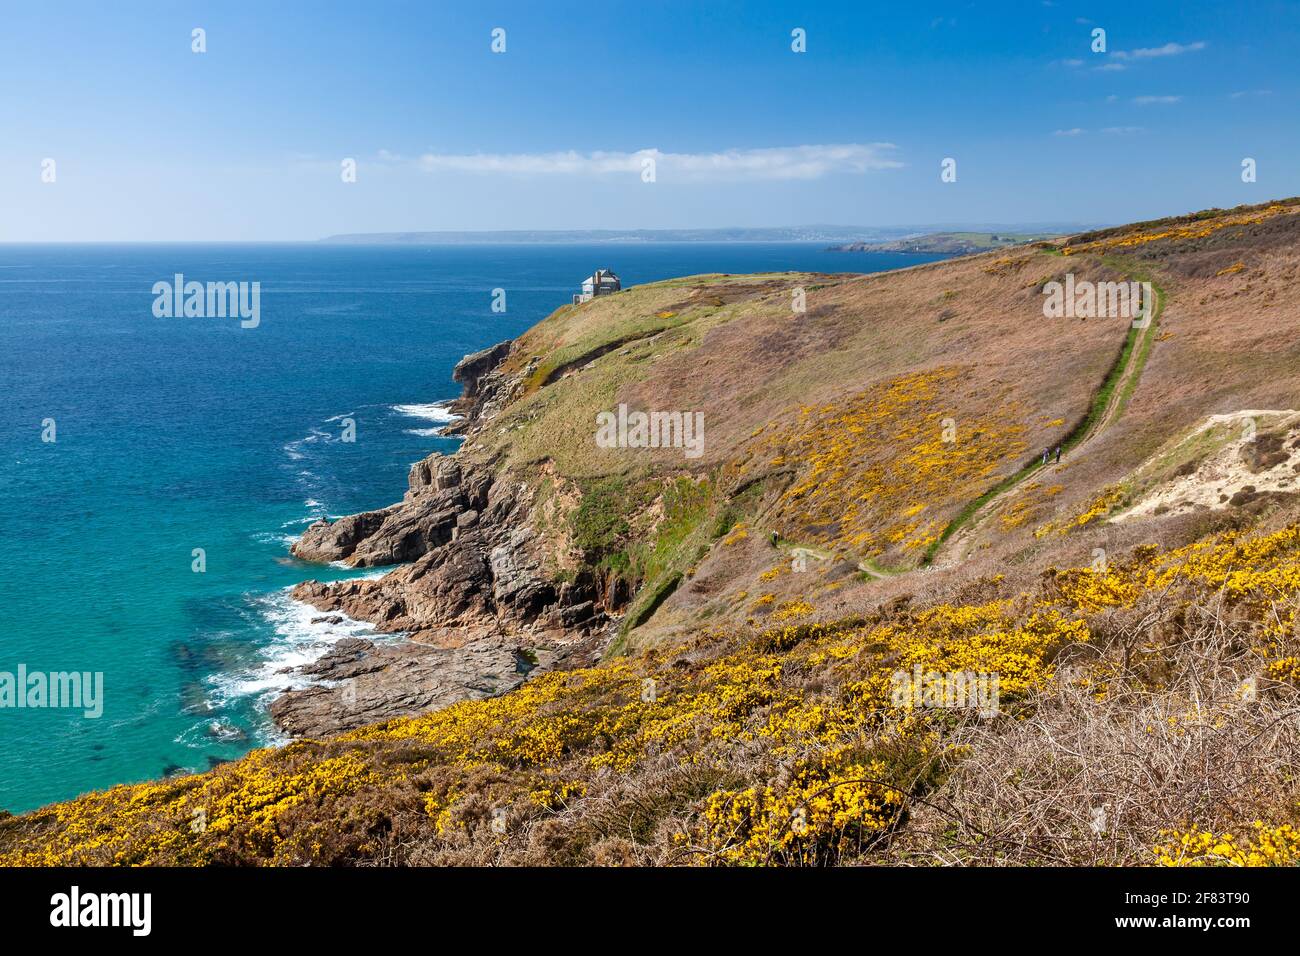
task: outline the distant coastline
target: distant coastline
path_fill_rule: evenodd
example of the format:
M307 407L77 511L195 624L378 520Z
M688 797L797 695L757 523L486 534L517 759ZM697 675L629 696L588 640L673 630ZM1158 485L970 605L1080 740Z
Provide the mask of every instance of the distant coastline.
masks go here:
M934 253L950 255L968 255L1077 233L1078 227L1056 231L1018 232L1007 231L1001 232L941 232L910 236L900 239L881 241L862 241L830 246L827 251L836 252L879 252Z
M920 236L947 235L1064 235L1096 228L1096 224L1062 223L1015 224L864 226L815 225L789 227L729 227L705 229L428 231L336 234L319 240L323 244L381 245L457 245L480 244L651 243L815 242L839 244L902 243ZM901 248L884 248L873 251L918 251Z

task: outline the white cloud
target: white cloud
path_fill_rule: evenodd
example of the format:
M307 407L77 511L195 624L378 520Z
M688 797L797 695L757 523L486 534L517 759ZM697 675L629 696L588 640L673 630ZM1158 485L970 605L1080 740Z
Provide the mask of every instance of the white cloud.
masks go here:
M458 172L531 176L560 175L597 176L615 174L641 174L645 159L654 159L657 179L668 180L816 179L832 173L858 173L900 167L904 164L892 158L893 143L811 145L735 150L713 153L671 153L649 148L631 152L608 151L495 154L491 153L465 154L426 153L417 159L418 167L430 172Z
M1139 126L1113 126L1100 129L1096 131L1106 135L1124 135L1142 132L1144 128ZM1073 137L1088 134L1089 130L1082 128L1074 128L1058 129L1053 132L1053 136L1064 137Z
M1175 56L1190 52L1195 52L1205 49L1207 45L1204 41L1197 41L1189 44L1181 44L1174 42L1170 42L1158 47L1140 48L1128 51L1115 51L1109 55L1114 58L1122 60L1133 59L1145 59Z
M1182 100L1182 96L1176 95L1146 95L1134 97L1132 102L1137 105L1161 105L1178 103Z

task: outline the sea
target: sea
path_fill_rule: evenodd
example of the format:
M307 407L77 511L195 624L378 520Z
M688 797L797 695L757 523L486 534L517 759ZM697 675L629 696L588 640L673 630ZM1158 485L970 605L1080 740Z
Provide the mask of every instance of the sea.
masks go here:
M460 393L450 374L460 357L520 333L566 302L596 267L611 268L626 286L690 274L785 271L874 272L943 258L931 255L831 252L818 243L643 243L472 245L298 244L0 245L0 809L18 813L94 789L207 769L256 748L283 743L265 711L279 691L305 682L286 670L317 658L341 637L373 635L363 622L330 619L289 599L289 590L304 579L338 579L364 572L295 561L287 548L311 521L389 505L402 497L410 463L457 444L437 433L450 419L444 404ZM183 281L259 283L257 325L236 317L189 317L158 308L156 286ZM35 693L43 675L84 674L80 708L52 707Z

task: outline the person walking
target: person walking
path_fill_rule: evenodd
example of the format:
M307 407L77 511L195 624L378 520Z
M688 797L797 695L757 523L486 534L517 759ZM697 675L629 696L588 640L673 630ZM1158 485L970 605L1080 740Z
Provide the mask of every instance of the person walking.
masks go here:
M1042 458L1041 464L1045 466L1048 462L1049 459L1050 449L1045 449L1043 453Z
M1062 450L1061 446L1057 446L1055 454L1055 463L1059 464L1061 460Z

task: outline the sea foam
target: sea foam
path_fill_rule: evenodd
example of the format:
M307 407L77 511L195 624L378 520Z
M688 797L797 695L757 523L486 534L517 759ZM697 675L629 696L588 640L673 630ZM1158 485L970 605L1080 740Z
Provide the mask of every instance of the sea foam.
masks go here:
M400 639L400 635L381 634L369 623L355 620L340 612L325 612L291 598L292 586L255 599L258 613L274 630L274 639L259 649L259 659L250 667L231 673L211 675L208 680L212 688L211 703L221 707L240 699L255 698L265 705L282 690L304 688L316 682L311 676L293 670L318 660L339 640L349 637L359 637L378 641ZM363 576L369 578L382 576L383 570Z
M434 403L420 404L398 404L392 406L392 410L407 416L445 424L456 420L461 417L449 410L449 402L443 401Z

